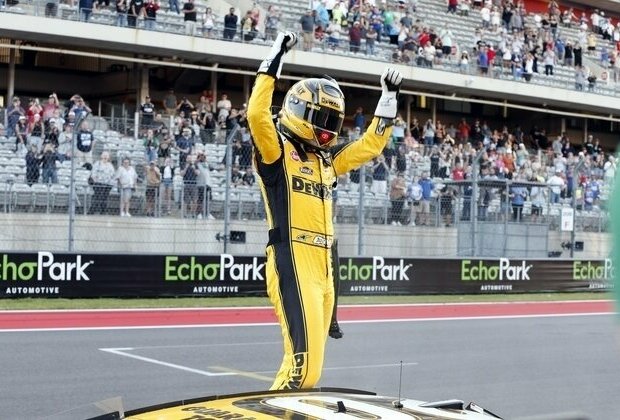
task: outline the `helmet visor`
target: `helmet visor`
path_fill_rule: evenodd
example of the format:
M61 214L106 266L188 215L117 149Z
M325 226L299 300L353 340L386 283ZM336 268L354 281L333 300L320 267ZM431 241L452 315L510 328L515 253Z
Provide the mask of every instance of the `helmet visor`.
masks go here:
M302 119L312 124L314 128L316 138L321 145L328 143L336 137L340 130L344 119L344 114L337 110L327 107L319 106L292 96L289 100L288 107L293 114Z

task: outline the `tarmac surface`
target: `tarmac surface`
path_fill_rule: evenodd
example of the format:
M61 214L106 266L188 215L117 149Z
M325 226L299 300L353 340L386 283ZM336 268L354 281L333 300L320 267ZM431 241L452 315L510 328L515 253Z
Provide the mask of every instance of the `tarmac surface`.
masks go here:
M564 418L557 413L582 413L594 420L620 420L620 347L617 318L610 313L558 314L431 317L412 319L353 320L343 322L344 339L328 341L324 371L320 386L362 389L383 395L398 396L430 401L456 398L476 403L507 419L544 415L554 419ZM0 328L0 419L79 419L98 414L91 403L120 396L125 410L177 400L212 395L264 390L269 387L281 360L281 338L278 326L270 322L254 324L250 321L233 325L169 325L134 328L23 329L13 331Z

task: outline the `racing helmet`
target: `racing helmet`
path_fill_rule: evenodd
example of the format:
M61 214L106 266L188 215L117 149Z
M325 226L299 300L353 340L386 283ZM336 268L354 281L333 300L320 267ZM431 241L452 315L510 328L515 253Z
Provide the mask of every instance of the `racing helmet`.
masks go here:
M302 80L293 85L286 94L280 114L279 123L280 131L289 139L299 141L317 149L326 149L335 144L344 120L344 96L336 81L328 76L324 76L320 78L311 78Z

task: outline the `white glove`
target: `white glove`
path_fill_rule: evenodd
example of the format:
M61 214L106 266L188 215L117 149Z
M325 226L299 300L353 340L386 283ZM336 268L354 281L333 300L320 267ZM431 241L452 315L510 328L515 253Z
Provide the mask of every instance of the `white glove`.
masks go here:
M375 111L375 116L391 119L395 118L397 114L398 104L397 97L403 77L397 70L388 67L384 71L381 77L382 95L380 98Z
M279 78L281 73L282 65L281 60L284 54L290 50L297 42L297 35L293 32L279 32L266 59L261 64L258 70L258 73L265 73L275 78Z

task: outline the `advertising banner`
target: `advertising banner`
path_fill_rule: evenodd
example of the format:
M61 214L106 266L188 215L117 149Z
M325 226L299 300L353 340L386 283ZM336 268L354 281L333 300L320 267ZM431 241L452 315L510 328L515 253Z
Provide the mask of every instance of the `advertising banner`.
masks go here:
M0 253L0 298L41 297L178 297L196 296L211 297L266 296L265 258L256 256L212 255L153 255L73 254L42 251L37 253ZM598 260L528 260L500 258L496 259L430 259L388 258L375 256L364 258L340 258L340 273L341 283L339 293L345 295L473 294L523 292L607 290L612 288L613 266L610 259Z

